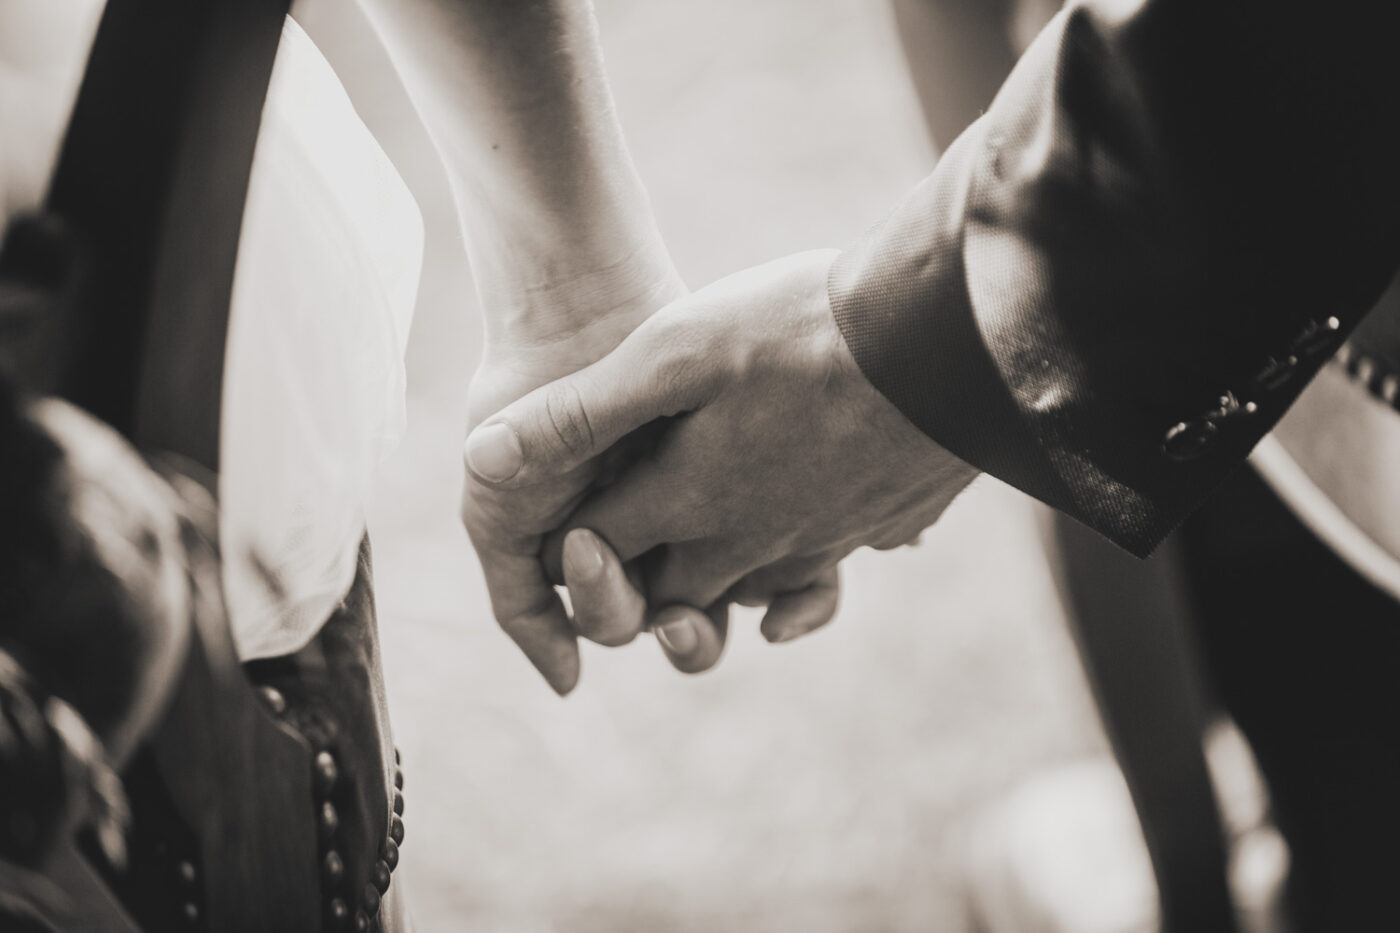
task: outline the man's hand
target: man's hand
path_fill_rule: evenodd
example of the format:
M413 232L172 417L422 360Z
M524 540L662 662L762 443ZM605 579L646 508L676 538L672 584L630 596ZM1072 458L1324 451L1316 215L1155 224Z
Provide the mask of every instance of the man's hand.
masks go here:
M586 369L532 392L480 425L467 443L477 484L516 498L550 490L562 480L577 485L601 454L658 419L673 418L653 448L580 506L562 530L591 528L625 561L642 560L648 601L661 622L669 606L713 606L725 600L773 603L764 624L765 635L801 634L803 624L783 618L790 609L780 594L834 586L833 566L863 544L883 549L908 543L937 518L977 472L927 438L866 380L847 350L827 302L826 277L834 252L797 254L735 275L674 303L647 320L609 355Z

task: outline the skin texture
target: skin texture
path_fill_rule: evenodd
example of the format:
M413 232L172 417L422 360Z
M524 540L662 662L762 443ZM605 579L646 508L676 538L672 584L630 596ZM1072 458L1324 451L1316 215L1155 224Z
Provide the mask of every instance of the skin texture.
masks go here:
M826 621L816 604L834 607L835 565L856 547L893 548L907 543L936 520L976 472L921 433L865 379L846 348L827 301L826 278L834 252L801 253L733 275L674 303L645 322L602 361L521 398L484 423L468 441L469 463L479 483L495 490L495 506L508 512L523 508L535 491L579 470L615 445L667 418L646 452L634 459L614 481L589 496L545 548L546 564L562 563L562 579L574 588L577 527L589 529L609 545L599 560L608 574L610 557L634 564L656 624L670 626L674 606L721 606L729 600L772 604L763 624L769 639L795 636ZM713 663L723 642L723 620L713 614L708 627L691 618L696 670ZM807 592L799 607L781 594Z
M687 294L656 228L646 194L627 152L606 83L591 6L581 0L360 0L385 44L440 154L457 202L464 239L484 311L485 351L469 392L469 428L522 395L601 359L656 310ZM567 694L579 680L578 635L609 645L626 644L649 622L639 568L624 569L613 555L585 536L576 544L571 596L577 612L571 620L538 558L547 533L558 528L595 484L633 456L633 446L624 445L506 500L468 473L462 499L462 518L483 567L496 619L559 694ZM680 641L659 640L673 664L682 670L701 670L713 664L722 646L723 606L699 611L675 606L664 620ZM833 579L811 595L834 608Z
M469 428L515 398L601 358L653 312L686 292L654 223L648 198L628 155L605 79L591 6L580 0L362 0L438 150L452 188L484 315L485 349L469 390ZM597 462L556 478L510 512L499 509L468 476L463 493L463 518L486 575L496 619L558 693L570 692L579 678L578 635L537 557L545 533L566 519L603 465ZM609 612L605 598L626 599L620 588L592 600Z

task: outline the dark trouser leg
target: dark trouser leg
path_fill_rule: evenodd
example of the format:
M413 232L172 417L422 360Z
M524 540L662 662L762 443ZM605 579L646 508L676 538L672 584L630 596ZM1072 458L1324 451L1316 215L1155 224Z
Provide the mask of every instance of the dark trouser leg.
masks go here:
M1128 555L1089 530L1060 515L1054 518L1061 586L1082 663L1097 702L1097 708L1134 801L1159 887L1164 931L1228 931L1236 929L1227 884L1225 839L1201 745L1205 718L1194 646L1190 641L1174 554L1169 547L1146 563Z
M1292 851L1290 898L1302 933L1391 929L1400 915L1393 892L1400 867L1400 606L1361 579L1299 524L1253 471L1243 471L1182 529L1186 573L1197 610L1200 641L1214 689L1252 745L1272 797L1276 820Z
M1199 706L1190 683L1180 621L1163 613L1154 598L1164 592L1159 565L1146 567L1068 522L1060 535L1066 560L1064 581L1073 604L1083 663L1099 698L1101 713L1136 802L1158 878L1167 930L1214 931L1234 928L1226 890L1222 834L1202 756ZM1009 36L1015 0L892 0L909 69L935 144L944 148L987 107L1018 56Z

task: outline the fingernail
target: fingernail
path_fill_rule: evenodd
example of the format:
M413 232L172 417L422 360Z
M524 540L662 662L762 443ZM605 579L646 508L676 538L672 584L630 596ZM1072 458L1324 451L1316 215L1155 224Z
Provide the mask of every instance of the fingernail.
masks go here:
M564 541L562 559L564 564L566 579L575 582L593 582L600 578L603 572L604 560L598 537L587 529L574 529L567 534Z
M518 438L509 426L499 421L481 426L472 432L467 439L465 454L468 467L475 474L488 482L501 482L509 479L517 473L523 464L523 455Z
M767 639L770 644L780 644L790 640L801 634L800 630L794 629L787 629L774 632Z
M691 622L685 619L679 619L655 627L654 631L657 638L670 653L674 655L683 656L693 652L698 645L698 636Z

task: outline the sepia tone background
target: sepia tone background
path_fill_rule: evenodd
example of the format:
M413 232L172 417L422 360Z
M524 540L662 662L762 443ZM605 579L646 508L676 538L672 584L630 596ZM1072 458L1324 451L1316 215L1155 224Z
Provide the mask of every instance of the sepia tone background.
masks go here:
M614 931L958 931L966 925L960 896L968 815L1035 769L1103 750L1103 742L1070 647L1027 500L988 479L979 480L919 547L883 554L861 551L845 564L843 607L832 627L796 644L768 647L757 634L757 614L740 611L721 667L696 679L674 673L648 636L620 651L585 647L582 686L565 701L555 697L493 624L476 560L456 519L467 384L479 352L480 317L446 188L426 141L370 36L341 0L309 0L297 9L415 192L428 228L427 260L409 354L409 436L384 471L370 517L391 710L408 777L403 879L421 929L534 933ZM603 43L621 118L676 262L692 287L785 252L843 244L884 214L935 162L886 4L877 0L597 0Z

